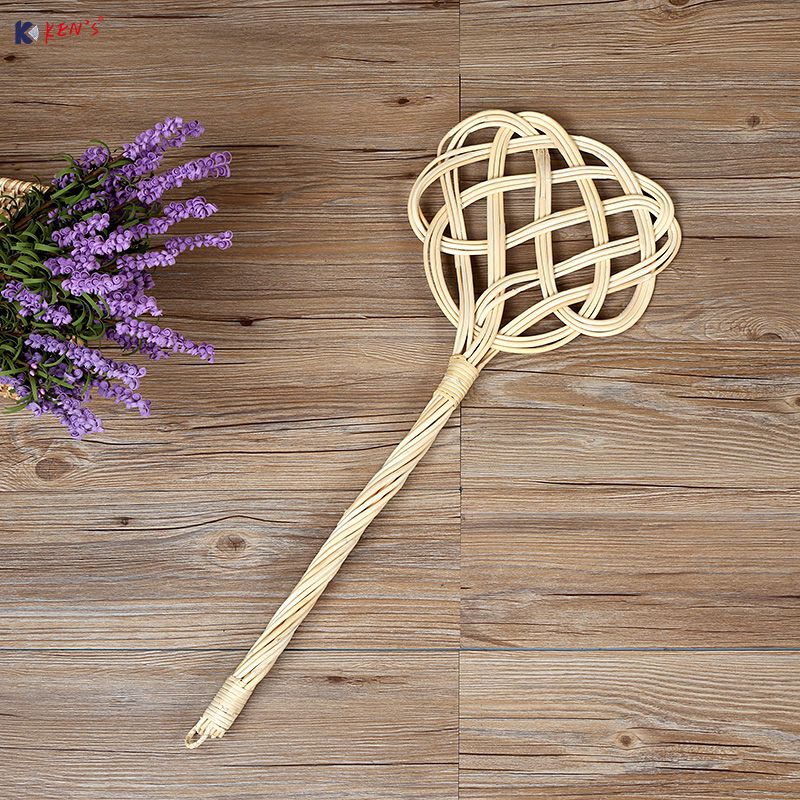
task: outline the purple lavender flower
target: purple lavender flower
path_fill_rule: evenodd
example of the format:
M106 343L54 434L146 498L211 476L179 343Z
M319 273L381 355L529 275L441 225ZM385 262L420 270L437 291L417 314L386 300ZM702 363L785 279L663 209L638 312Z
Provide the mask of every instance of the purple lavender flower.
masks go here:
M196 121L185 123L181 117L166 118L163 122L157 123L154 127L139 134L133 142L123 147L123 155L132 161L139 159L148 154L163 154L168 147L180 147L186 140L187 136L198 137L202 134L204 129L200 123Z
M173 237L165 242L165 250L173 255L181 253L187 250L192 250L198 247L216 247L222 250L228 249L232 243L232 232L227 231L217 234L199 234L187 236Z
M86 220L78 222L71 226L55 230L51 234L51 240L63 248L67 248L75 245L82 240L89 236L93 236L108 228L110 221L110 217L108 213L98 213Z
M72 316L64 305L52 306L40 295L29 290L18 281L7 281L5 286L0 292L0 296L9 301L16 301L19 305L18 313L23 317L33 316L37 319L46 322L51 322L57 326L64 326L72 322Z
M231 156L229 152L215 153L204 158L188 162L165 173L143 181L139 184L137 195L142 202L151 203L158 201L167 190L182 186L185 181L194 181L209 177L228 177L231 173L229 167Z
M78 162L86 169L91 169L105 165L110 159L111 154L107 147L101 146L91 146L86 149Z
M150 401L143 398L141 394L127 387L112 383L106 380L96 380L91 383L97 388L98 394L102 397L113 400L117 403L123 402L127 409L137 409L142 417L148 417L150 414Z
M169 328L161 328L154 324L133 319L126 321L121 321L117 323L115 331L118 335L145 342L158 348L163 351L172 351L198 356L202 359L213 363L215 353L213 347L206 343L196 344Z
M180 254L201 247L229 248L231 231L177 236L155 241L185 219L205 219L218 210L201 196L167 202L161 200L168 190L208 177L227 177L230 173L230 153L222 152L195 159L156 175L166 152L203 133L201 124L171 117L140 134L116 155L103 145L90 145L65 173L50 182L58 196L41 197L37 233L45 227L51 240L41 249L52 251L33 272L30 260L24 264L25 281L0 275L0 304L8 303L19 321L12 335L24 346L0 351L0 381L35 415L52 414L77 438L103 429L99 419L87 407L93 394L148 416L151 404L137 391L146 369L110 356L84 342L106 339L127 353L140 353L155 361L183 352L211 362L215 359L212 345L192 341L168 327L161 327L145 320L163 314L152 294L154 268L173 265ZM14 237L13 221L0 237ZM15 354L11 363L2 360L4 352ZM27 239L17 250L25 250L30 243ZM0 340L9 334L0 329Z

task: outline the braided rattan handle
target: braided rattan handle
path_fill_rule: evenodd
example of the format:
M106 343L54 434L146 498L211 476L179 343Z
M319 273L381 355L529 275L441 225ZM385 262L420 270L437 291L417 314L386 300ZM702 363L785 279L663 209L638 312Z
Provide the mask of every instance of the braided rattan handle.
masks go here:
M371 522L402 487L411 473L430 447L479 374L478 370L461 355L453 355L450 360L446 373L426 407L409 432L342 516L335 528L287 599L275 613L265 630L208 706L198 722L186 737L186 746L193 749L209 738L221 738L241 711L258 683L265 677L296 631L338 571Z

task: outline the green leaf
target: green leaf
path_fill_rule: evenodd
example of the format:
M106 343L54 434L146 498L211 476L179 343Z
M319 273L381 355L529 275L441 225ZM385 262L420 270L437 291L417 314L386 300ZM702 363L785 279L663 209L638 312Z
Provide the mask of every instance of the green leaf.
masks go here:
M36 250L52 253L56 253L60 252L60 248L54 245L48 244L41 242L37 242L34 246Z
M98 316L102 315L99 307L93 298L87 294L82 295L82 299L88 303Z
M76 188L78 182L72 182L66 186L52 193L50 196L51 199L57 199L67 194Z
M65 380L55 377L51 375L49 378L51 382L60 386L67 388L73 388L73 384L72 384Z
M39 397L38 388L35 381L33 376L29 374L28 377L28 384L31 390L31 395L34 401L38 403Z

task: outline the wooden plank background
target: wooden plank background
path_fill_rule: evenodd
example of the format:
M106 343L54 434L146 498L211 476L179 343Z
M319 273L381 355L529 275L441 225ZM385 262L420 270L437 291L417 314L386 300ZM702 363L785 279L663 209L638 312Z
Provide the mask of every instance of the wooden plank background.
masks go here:
M0 427L0 752L0 783L14 800L172 798L488 798L793 799L800 796L800 550L799 545L800 288L797 283L800 7L792 0L354 0L105 3L99 37L14 47L13 22L96 18L95 5L67 0L57 9L0 1L1 174L25 177L53 171L59 151L78 151L90 137L119 142L168 113L200 118L208 129L202 145L234 152L234 177L203 189L222 208L208 229L233 228L237 246L223 254L193 252L159 278L168 324L218 345L218 364L155 363L146 382L155 414L143 421L107 408L107 433L77 444L52 425L14 416ZM431 301L405 211L406 192L445 131L461 117L485 107L542 110L575 131L604 140L673 194L686 239L642 322L618 340L581 342L547 356L497 358L402 493L376 522L228 736L189 754L182 736L295 581L334 522L421 409L445 364L452 332Z

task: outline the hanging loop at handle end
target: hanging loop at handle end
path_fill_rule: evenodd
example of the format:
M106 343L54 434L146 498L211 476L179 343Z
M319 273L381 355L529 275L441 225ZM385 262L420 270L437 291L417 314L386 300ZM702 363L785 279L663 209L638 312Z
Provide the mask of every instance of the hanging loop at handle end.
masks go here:
M185 739L186 748L193 749L198 747L209 738L221 738L231 726L244 707L252 693L254 687L248 687L236 675L231 675L226 680L206 709L200 719L187 735Z

